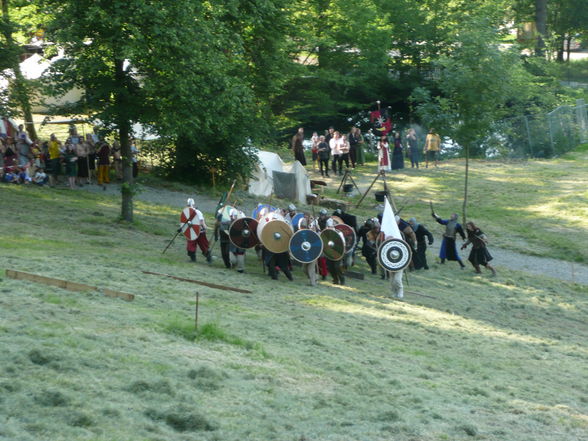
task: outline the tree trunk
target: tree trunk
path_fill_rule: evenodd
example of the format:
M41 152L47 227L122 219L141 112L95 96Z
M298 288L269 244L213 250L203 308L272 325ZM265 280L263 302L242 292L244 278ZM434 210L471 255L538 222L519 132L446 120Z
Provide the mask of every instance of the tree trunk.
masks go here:
M570 60L571 44L572 36L568 34L566 37L565 42L566 40L566 61L569 62Z
M316 4L317 12L317 39L319 43L317 54L317 58L318 64L320 68L324 68L328 66L329 56L329 51L323 44L323 38L324 34L323 30L331 27L326 18L325 12L329 10L330 6L330 0L318 0Z
M563 62L564 60L564 54L565 50L564 45L565 39L562 37L557 40L557 52L556 61L559 62Z
M538 33L536 46L535 51L535 56L544 56L545 52L545 39L547 35L547 0L535 0L535 20L536 28Z
M124 59L115 59L115 77L118 87L117 91L115 91L115 99L118 116L118 129L121 152L123 171L123 181L121 187L121 194L122 198L121 207L121 218L129 222L133 222L133 203L134 181L132 173L132 155L129 137L130 129L130 122L125 115L127 105L129 98L128 94L126 74L123 69Z
M465 170L464 191L464 195L462 209L463 225L465 225L467 221L467 212L468 190L469 166L469 143L466 143L465 148Z
M36 131L33 122L32 113L30 104L28 87L20 69L20 60L18 54L12 60L12 69L14 73L13 92L20 106L24 116L25 126L31 140L35 141L37 137ZM3 29L3 33L7 47L13 50L15 54L19 53L19 49L12 36L12 27L10 22L8 4L8 0L0 0L2 9L2 16L4 24Z

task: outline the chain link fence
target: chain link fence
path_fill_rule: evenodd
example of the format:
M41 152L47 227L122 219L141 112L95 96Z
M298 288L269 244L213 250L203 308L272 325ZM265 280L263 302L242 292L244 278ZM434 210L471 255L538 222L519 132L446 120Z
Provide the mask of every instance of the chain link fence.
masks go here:
M561 155L573 149L580 144L588 141L588 105L582 100L577 100L576 106L561 106L546 114L530 115L511 118L497 122L494 130L494 134L485 141L486 155L490 157L500 157L523 158L529 157L548 158Z

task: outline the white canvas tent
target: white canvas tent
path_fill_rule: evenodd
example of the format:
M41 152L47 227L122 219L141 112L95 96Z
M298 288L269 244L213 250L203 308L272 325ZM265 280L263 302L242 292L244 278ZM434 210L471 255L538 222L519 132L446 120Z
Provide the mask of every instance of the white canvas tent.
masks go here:
M273 171L278 171L282 172L284 167L284 163L278 155L271 152L261 151L257 153L259 161L251 179L250 179L248 192L254 195L267 197L273 192Z
M290 166L286 165L277 154L271 152L261 151L258 154L259 163L250 180L248 192L254 195L268 197L274 190L274 186L273 171L293 174L296 184L295 199L302 203L306 203L306 196L311 193L310 181L304 168L297 160Z
M35 80L40 79L53 63L64 57L62 53L55 57L49 60L44 58L39 54L36 53L20 63L20 68L24 77L29 80ZM39 113L43 113L47 111L47 105L61 105L78 102L82 97L82 90L78 88L73 88L64 95L59 97L40 96L38 101L41 102L33 104L33 112ZM9 83L5 80L0 83L0 88L7 88Z
M306 203L306 196L311 193L311 189L310 180L304 167L299 161L294 161L289 171L296 176L296 190L297 200L302 203Z

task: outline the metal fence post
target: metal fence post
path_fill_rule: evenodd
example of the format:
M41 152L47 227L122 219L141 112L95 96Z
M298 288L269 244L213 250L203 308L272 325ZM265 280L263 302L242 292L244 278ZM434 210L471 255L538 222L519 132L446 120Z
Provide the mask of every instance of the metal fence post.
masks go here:
M548 113L547 115L549 132L550 142L552 153L555 154L555 148L553 135L552 122L552 115L557 109L553 111Z
M578 127L580 143L588 142L588 107L583 99L576 99L576 116Z
M528 119L526 115L524 116L523 116L525 124L526 132L527 132L527 136L530 152L530 156L533 157L534 157L534 153L532 144L530 131Z

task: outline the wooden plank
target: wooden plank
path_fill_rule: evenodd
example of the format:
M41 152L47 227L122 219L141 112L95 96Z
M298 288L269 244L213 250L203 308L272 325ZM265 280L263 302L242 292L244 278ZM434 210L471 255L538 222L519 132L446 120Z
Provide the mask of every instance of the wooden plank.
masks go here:
M89 285L39 275L20 271L6 269L6 276L13 279L30 281L60 288L71 291L79 292L96 291L102 291L105 296L112 297L122 298L125 300L130 301L134 300L134 295L118 291L106 289L101 290L97 287Z
M233 291L243 293L252 293L251 291L222 285L215 284L194 279L190 279L171 275L167 274L148 271L141 271L145 274L155 275L159 276L168 277L177 280L198 284L212 288L228 291Z
M97 288L93 286L68 281L39 275L20 271L10 270L6 269L6 276L15 279L22 280L26 280L47 285L53 286L72 291L88 291L97 290Z
M104 288L104 289L101 290L104 295L108 297L118 298L122 298L124 300L129 301L133 301L135 297L133 294L131 294L123 292Z

